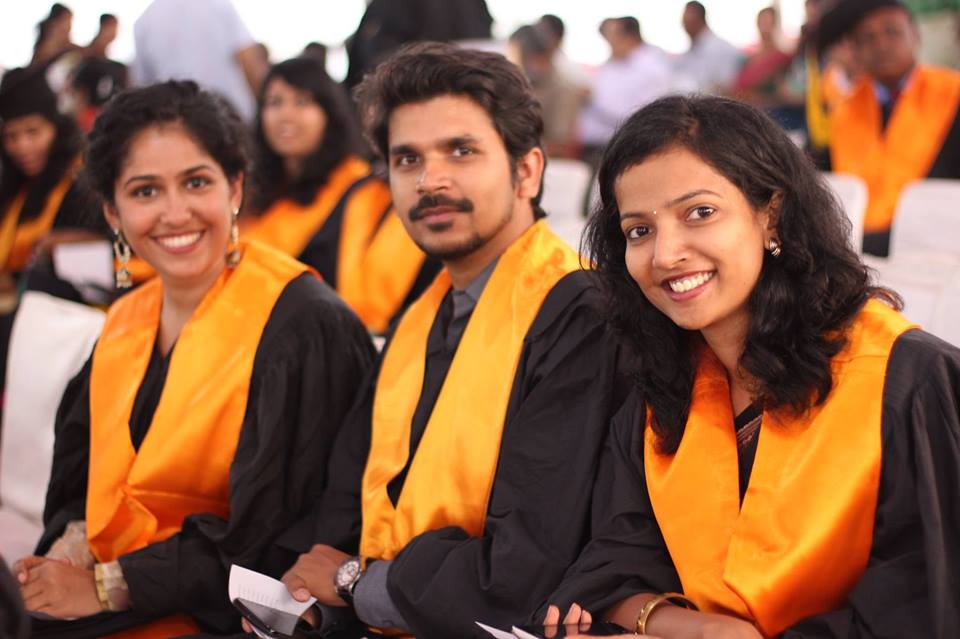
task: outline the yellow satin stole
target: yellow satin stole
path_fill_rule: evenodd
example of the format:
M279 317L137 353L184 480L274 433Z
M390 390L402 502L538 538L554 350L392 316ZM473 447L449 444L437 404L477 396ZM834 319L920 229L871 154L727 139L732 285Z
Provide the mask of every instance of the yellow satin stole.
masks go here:
M427 338L442 300L450 287L450 277L444 270L430 288L406 311L387 350L378 379L372 415L372 442L362 484L362 531L360 553L365 556L390 560L418 534L445 526L457 525L473 536L481 536L498 460L505 417L525 336L536 317L546 296L561 278L579 268L579 256L539 220L502 254L468 323L408 473L396 508L388 496L387 485L408 464L412 418L423 386Z
M897 337L914 325L879 301L869 301L849 331L849 346L832 360L834 387L826 402L798 418L764 412L755 461L742 507L739 502L738 453L727 379L723 367L709 349L705 349L694 383L691 409L679 448L673 456L656 453L654 433L647 424L644 454L647 485L655 514L686 594L704 610L734 615L754 621L765 636L774 636L804 618L837 608L865 570L871 549L882 459L881 440L882 397L889 354Z
M831 112L830 122L832 167L834 171L854 174L864 179L868 187L869 201L865 216L864 228L868 233L890 230L900 192L907 183L927 176L955 119L960 101L960 72L918 65L897 101L886 129L881 131L881 111L870 79L862 80L847 99L839 103Z
M156 342L162 299L162 282L158 277L117 301L110 309L101 337L94 350L90 387L90 461L86 510L87 532L92 553L102 563L179 533L185 516L196 513L212 513L226 520L229 516L229 474L245 413L254 358L264 328L282 290L308 267L268 247L252 243L244 245L241 263L234 269L225 269L182 330L171 356L167 378L148 433L138 451L132 446L129 425L133 405ZM121 636L165 637L184 620L172 618Z
M65 196L74 182L76 172L80 163L76 160L60 181L48 194L42 210L37 217L20 224L19 220L27 195L26 189L20 192L8 207L0 224L0 270L11 272L19 272L25 268L37 243L50 232Z

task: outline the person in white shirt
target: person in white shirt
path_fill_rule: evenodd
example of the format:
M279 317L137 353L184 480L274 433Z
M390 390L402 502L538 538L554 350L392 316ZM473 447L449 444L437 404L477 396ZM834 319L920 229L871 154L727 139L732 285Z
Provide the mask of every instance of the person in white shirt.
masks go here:
M134 84L145 85L171 79L189 79L224 96L246 121L252 121L255 111L255 95L267 70L267 63L263 58L259 47L244 24L230 0L154 0L134 24L135 58L131 71Z
M683 28L691 39L690 49L676 60L675 69L679 81L684 83L691 90L707 93L724 94L729 92L740 69L742 57L738 49L715 34L709 27L706 20L706 9L702 3L695 0L686 3L682 19Z
M670 65L665 53L659 48L644 42L638 21L632 17L606 19L601 25L600 31L611 47L611 57L599 69L594 79L588 103L581 113L579 121L580 139L584 146L584 158L589 160L590 150L602 147L612 136L618 125L637 109L670 92L671 88Z

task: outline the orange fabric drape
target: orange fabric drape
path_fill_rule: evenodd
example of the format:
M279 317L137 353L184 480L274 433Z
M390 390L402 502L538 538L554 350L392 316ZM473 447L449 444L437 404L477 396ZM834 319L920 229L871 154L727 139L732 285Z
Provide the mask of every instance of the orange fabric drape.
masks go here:
M726 613L753 620L766 636L775 636L801 619L836 608L865 570L871 547L881 468L881 411L887 361L896 338L913 325L880 301L869 301L850 330L848 346L832 363L835 386L826 402L798 418L765 412L753 469L742 507L739 502L738 453L726 372L710 350L705 348L694 384L691 408L679 449L672 456L656 453L654 433L647 424L644 455L647 484L656 517L686 593L705 611Z
M229 473L244 417L253 362L260 337L278 297L290 281L308 268L272 249L252 243L244 246L240 265L224 271L180 333L171 356L168 375L148 433L138 451L132 446L129 430L131 411L156 342L163 294L162 282L158 277L117 301L110 309L103 331L94 351L90 387L90 459L86 517L90 548L97 560L104 563L178 533L186 515L207 512L229 518ZM125 636L169 637L158 629L154 634ZM178 627L175 618L160 621Z
M0 266L4 271L19 272L25 268L37 243L50 232L65 196L73 184L80 163L76 160L60 181L50 192L39 215L33 219L20 223L19 218L28 193L24 190L12 201L0 223Z
M373 409L371 446L362 484L362 531L360 551L363 556L390 559L419 533L453 524L476 536L481 536L498 459L507 407L525 337L548 293L563 276L579 268L579 257L540 220L527 230L500 258L467 325L414 458L395 509L387 493L387 484L407 466L412 419L423 385L427 337L441 302L450 287L449 275L444 270L430 288L405 313L389 346L379 375Z
M850 96L831 111L830 121L831 139L830 149L833 171L858 175L868 184L869 198L864 224L866 232L880 232L890 230L900 192L907 183L927 176L957 115L960 98L960 72L918 65L896 103L887 127L881 131L881 112L870 79L862 79Z

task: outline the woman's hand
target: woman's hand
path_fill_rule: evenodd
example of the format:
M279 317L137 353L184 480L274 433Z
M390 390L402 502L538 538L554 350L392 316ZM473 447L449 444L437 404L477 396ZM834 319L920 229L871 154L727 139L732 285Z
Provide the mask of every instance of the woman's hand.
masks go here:
M577 634L583 632L588 632L592 623L592 616L590 612L584 609L579 604L573 603L562 621L565 627L566 637L570 639L589 639L589 636ZM560 624L560 609L554 605L550 605L544 620L544 638L551 639L557 635L556 627ZM623 634L618 639L659 639L650 635Z
M730 616L713 614L700 613L706 618L701 628L701 639L764 639L755 626L744 620Z
M13 571L20 585L21 595L28 610L43 613L60 619L73 619L92 615L101 612L102 608L97 594L94 571L70 565L67 561L31 556L18 561L13 567Z

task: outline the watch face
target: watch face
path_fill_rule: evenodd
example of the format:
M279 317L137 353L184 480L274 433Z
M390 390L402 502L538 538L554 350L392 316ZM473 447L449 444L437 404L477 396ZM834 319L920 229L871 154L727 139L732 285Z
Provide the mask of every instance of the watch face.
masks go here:
M347 588L358 578L361 570L361 566L359 558L354 557L344 562L337 570L335 578L335 586L342 589Z

